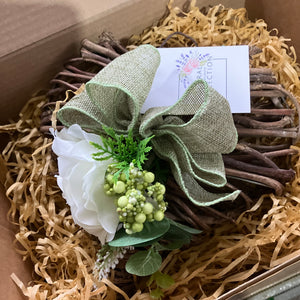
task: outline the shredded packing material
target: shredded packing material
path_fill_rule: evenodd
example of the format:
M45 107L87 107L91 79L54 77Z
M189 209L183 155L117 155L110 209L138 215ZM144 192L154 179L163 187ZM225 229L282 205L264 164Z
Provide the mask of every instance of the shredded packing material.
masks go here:
M16 235L16 241L22 246L22 250L18 250L23 257L32 261L34 268L34 278L27 288L13 273L12 278L29 299L114 299L119 295L130 299L116 284L114 270L110 278L98 282L93 276L93 267L99 244L96 239L74 224L68 207L56 183L57 166L51 150L51 140L39 132L40 110L47 100L43 95L33 97L23 109L18 122L0 127L0 132L11 133L11 139L2 154L8 170L6 181L7 195L11 202L10 216L13 221L19 224L19 231ZM160 271L173 277L176 283L164 291L165 299L213 299L253 277L300 254L300 223L299 219L300 203L299 193L300 189L300 155L294 155L291 162L296 172L294 181L286 185L284 196L263 195L252 208L243 213L234 224L226 224L196 238L188 248L172 251L165 258ZM147 29L141 35L132 37L130 50L139 44L150 43L158 47L170 33L180 31L194 38L201 46L250 44L261 48L262 52L253 56L252 67L268 67L273 71L280 83L297 97L300 97L299 69L294 49L285 44L287 40L277 36L276 30L269 32L263 20L252 22L247 19L246 9L226 9L221 5L209 9L205 15L192 3L190 10L186 13L173 6L172 0L169 5L169 13L157 25ZM151 299L149 293L151 289L143 278L133 277L136 292L131 299ZM189 46L189 41L183 36L175 36L167 42L169 46ZM295 149L300 149L296 144Z

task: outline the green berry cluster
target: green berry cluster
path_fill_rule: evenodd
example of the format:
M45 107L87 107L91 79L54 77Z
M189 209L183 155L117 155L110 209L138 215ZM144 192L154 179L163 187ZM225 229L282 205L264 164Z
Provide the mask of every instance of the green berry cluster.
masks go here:
M155 175L151 172L144 170L140 170L131 163L129 170L129 176L126 176L123 172L115 183L113 175L118 171L112 163L107 169L104 187L106 194L110 196L117 196L115 202L120 222L122 222L127 234L130 234L142 231L144 227L144 222L149 221L162 221L164 217L164 213L168 204L164 200L164 195L166 190L164 185L158 182L154 183L155 179Z

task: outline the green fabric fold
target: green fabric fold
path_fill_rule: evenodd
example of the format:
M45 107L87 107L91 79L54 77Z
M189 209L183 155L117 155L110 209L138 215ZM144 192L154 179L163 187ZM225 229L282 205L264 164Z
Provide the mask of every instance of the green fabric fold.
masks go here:
M152 144L154 152L161 158L169 162L175 180L191 201L197 205L206 206L222 201L235 199L238 195L238 191L228 194L209 193L200 183L215 188L223 187L227 183L221 153L229 153L234 150L237 142L237 134L227 100L208 85L205 81L197 80L188 88L184 94L172 107L158 107L150 109L142 116L140 110L148 95L157 69L160 62L160 56L157 49L149 45L143 45L115 59L86 84L86 88L81 94L77 95L58 112L58 117L66 127L77 123L83 128L99 133L103 133L102 125L111 127L118 133L126 134L131 129L145 138L153 135Z

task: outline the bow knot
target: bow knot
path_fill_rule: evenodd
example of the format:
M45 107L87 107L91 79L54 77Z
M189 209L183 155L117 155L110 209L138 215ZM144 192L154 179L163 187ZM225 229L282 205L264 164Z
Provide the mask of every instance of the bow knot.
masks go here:
M77 122L81 127L103 134L102 126L112 127L118 134L125 134L132 129L144 138L154 135L152 142L153 149L157 156L169 162L175 180L191 201L198 205L207 206L221 201L234 199L239 195L237 191L230 194L217 194L206 191L198 182L217 188L223 186L227 183L221 154L233 151L237 142L237 135L228 102L203 80L198 80L191 84L182 97L172 106L151 108L142 116L140 112L150 90L155 74L160 62L160 56L157 49L149 45L144 45L117 58L101 71L90 81L86 84L86 88L81 94L77 95L59 111L58 116L64 125L69 126Z

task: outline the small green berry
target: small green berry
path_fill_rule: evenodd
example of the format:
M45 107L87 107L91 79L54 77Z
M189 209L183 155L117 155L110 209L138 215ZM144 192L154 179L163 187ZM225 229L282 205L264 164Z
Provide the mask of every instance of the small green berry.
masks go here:
M106 177L106 179L108 182L108 183L112 184L113 182L113 175L112 174L108 174Z
M156 199L158 200L156 201L162 201L163 199L163 195L161 194L159 194Z
M139 213L135 216L135 220L136 222L141 224L145 222L146 220L146 215L143 213Z
M130 229L125 229L125 232L130 235L131 234L134 232Z
M144 174L144 178L145 182L150 183L151 183L155 180L155 176L152 172L148 172Z
M126 222L130 224L134 223L134 218L132 216L128 216L130 217L127 217L126 221L128 221Z
M143 224L139 223L133 223L132 227L132 231L135 232L141 232L143 229Z
M121 173L120 178L121 181L126 182L126 178L127 180L126 175L125 173Z
M153 219L153 214L151 213L152 214L147 214L146 218L148 219L146 220L151 222L155 219Z
M144 188L143 184L137 184L136 188L139 190L143 190L143 186Z
M125 229L130 229L131 225L128 223L124 223L123 226Z
M152 213L153 211L153 205L150 203L148 202L144 204L143 208L143 212L147 215Z
M104 184L104 190L106 191L110 189L110 185L108 184Z
M128 203L128 198L126 196L122 196L118 199L118 203L117 201L119 207L122 208L126 207Z
M133 205L130 203L128 203L126 207L128 211L129 210L132 210L133 209Z
M126 187L125 183L121 181L117 181L114 185L113 188L114 192L120 194L124 192Z
M154 219L157 221L162 221L164 218L164 214L161 210L157 210L154 214Z

